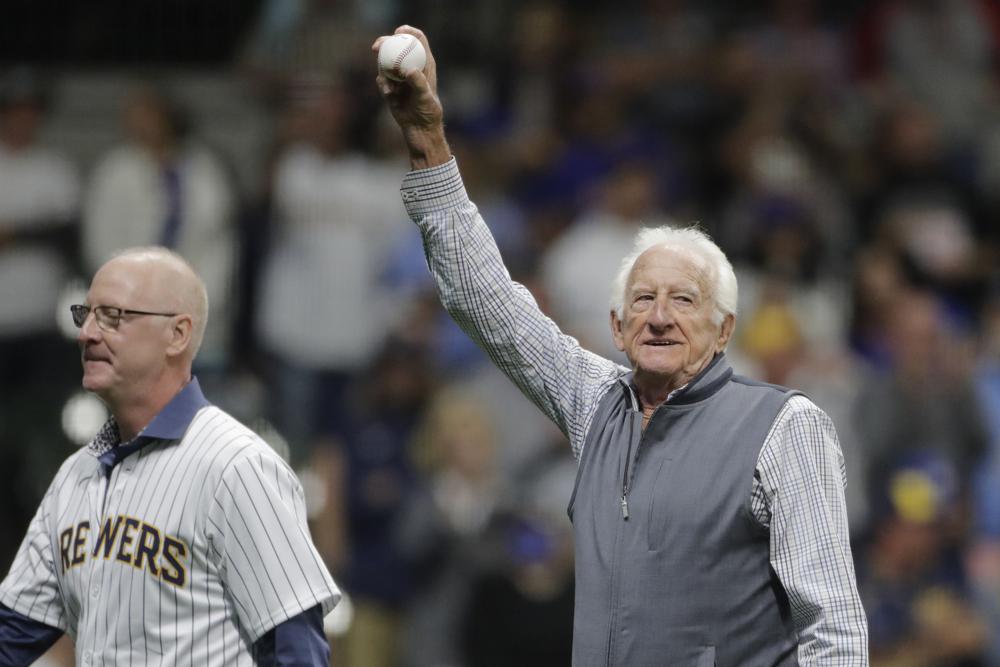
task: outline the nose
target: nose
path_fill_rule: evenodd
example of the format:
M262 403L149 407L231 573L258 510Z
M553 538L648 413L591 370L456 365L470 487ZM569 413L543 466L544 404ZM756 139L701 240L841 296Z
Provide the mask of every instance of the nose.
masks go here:
M667 299L657 298L654 302L647 319L647 324L652 328L659 331L668 328L674 324L674 316Z
M98 340L100 336L100 329L97 324L96 320L96 316L93 311L88 313L81 327L78 329L77 342L81 344L91 341Z

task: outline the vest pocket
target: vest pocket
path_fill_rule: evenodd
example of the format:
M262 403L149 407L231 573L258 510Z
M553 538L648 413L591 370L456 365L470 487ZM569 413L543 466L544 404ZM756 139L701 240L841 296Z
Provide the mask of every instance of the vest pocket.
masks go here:
M661 459L658 464L653 486L650 490L647 518L647 547L649 551L660 551L664 546L667 521L670 521L665 503L665 490L660 486L669 483L671 459Z
M696 465L687 457L673 457L648 462L651 470L656 467L655 475L643 482L644 488L652 479L652 487L648 489L647 546L650 553L677 548L675 537L682 536L701 535L725 519L724 495L715 487L715 474L703 464Z

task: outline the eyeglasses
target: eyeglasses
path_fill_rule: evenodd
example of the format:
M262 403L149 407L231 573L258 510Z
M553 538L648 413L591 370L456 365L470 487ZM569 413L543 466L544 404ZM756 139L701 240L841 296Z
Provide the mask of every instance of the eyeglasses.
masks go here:
M82 328L90 313L93 312L98 325L102 330L109 331L117 330L123 317L127 315L139 315L172 317L177 313L162 313L124 309L105 305L92 307L85 305L78 304L70 306L73 322L78 328Z

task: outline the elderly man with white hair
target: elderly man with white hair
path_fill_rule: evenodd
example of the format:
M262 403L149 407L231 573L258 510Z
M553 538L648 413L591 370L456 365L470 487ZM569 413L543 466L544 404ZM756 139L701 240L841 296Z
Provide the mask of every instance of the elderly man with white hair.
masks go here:
M724 353L736 323L736 279L728 259L708 237L693 228L642 230L615 283L609 322L615 345L630 359L631 370L587 351L542 313L526 288L512 281L487 226L468 197L444 136L442 109L436 93L436 66L424 34L404 25L396 30L419 37L429 55L423 71L410 71L398 82L379 75L378 86L402 131L413 169L401 185L404 203L423 236L428 263L446 309L491 358L567 436L580 465L569 511L574 526L576 577L573 665L867 665L867 625L856 587L848 535L842 452L831 420L804 395L734 376Z

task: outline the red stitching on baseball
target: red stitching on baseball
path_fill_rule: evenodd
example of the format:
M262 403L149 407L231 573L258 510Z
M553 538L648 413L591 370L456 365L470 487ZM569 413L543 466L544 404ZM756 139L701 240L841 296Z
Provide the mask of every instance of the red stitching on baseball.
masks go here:
M401 72L400 67L404 58L416 47L416 38L411 38L406 47L402 50L400 52L395 59L393 65L393 70Z

